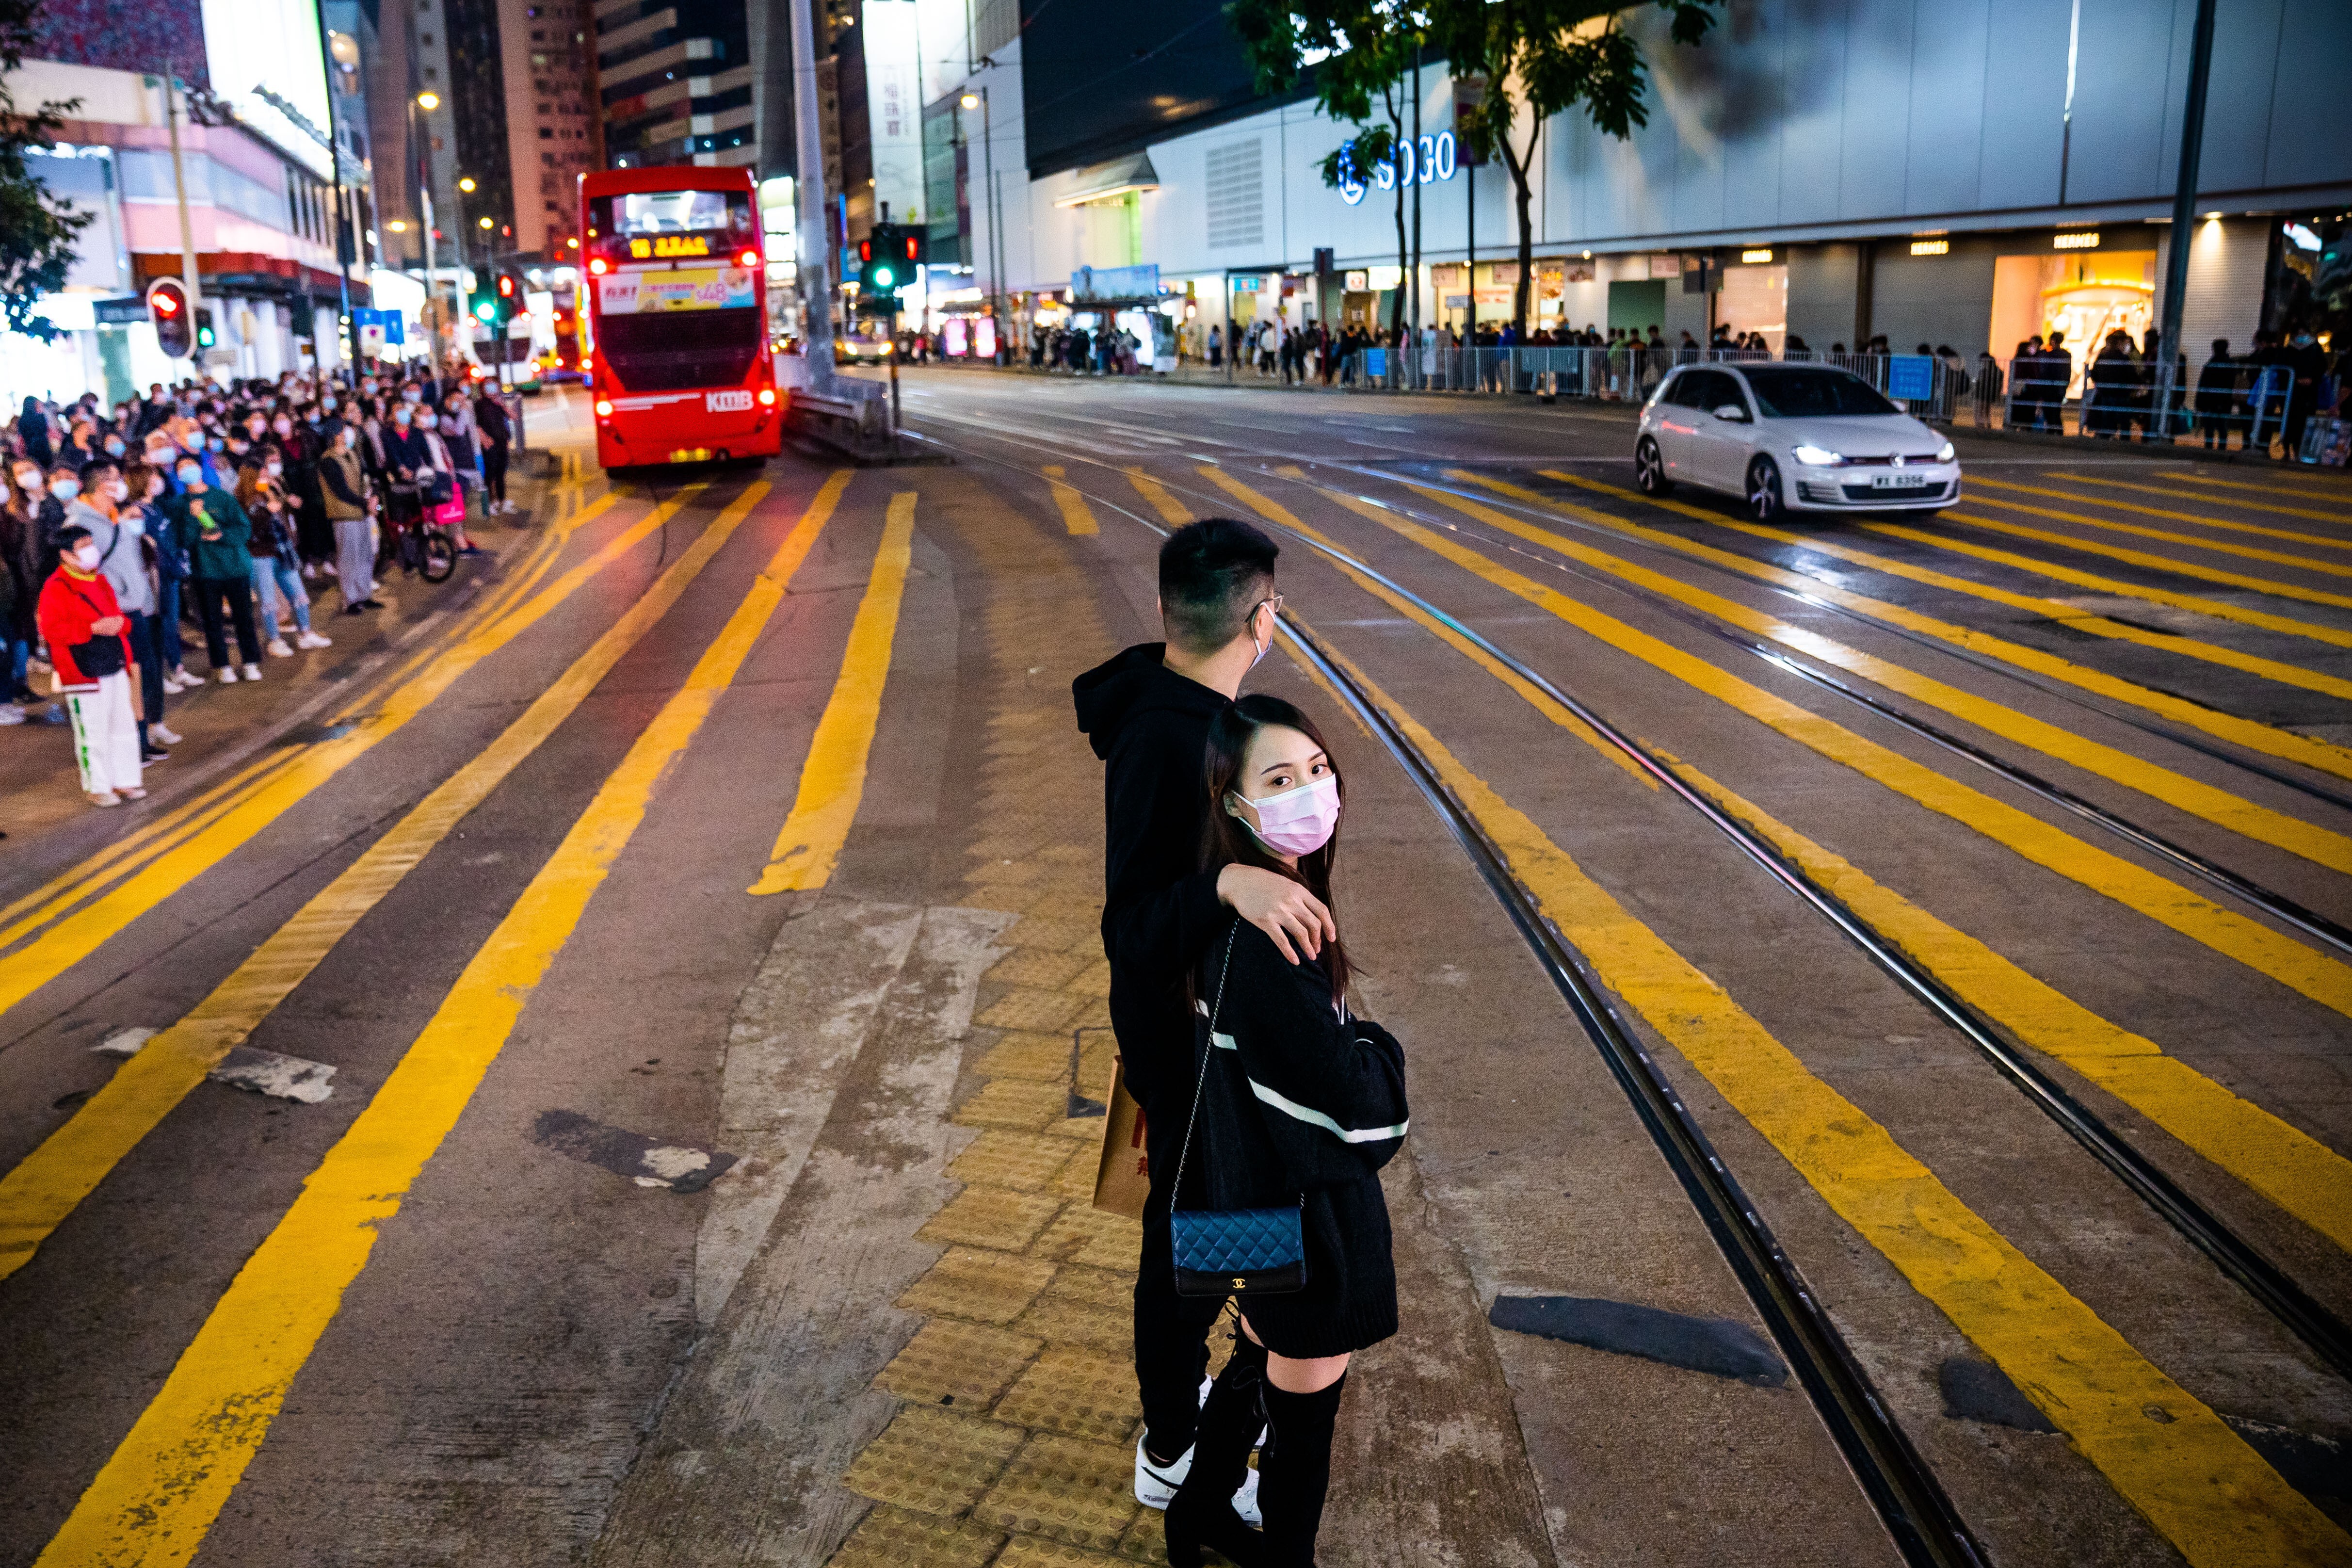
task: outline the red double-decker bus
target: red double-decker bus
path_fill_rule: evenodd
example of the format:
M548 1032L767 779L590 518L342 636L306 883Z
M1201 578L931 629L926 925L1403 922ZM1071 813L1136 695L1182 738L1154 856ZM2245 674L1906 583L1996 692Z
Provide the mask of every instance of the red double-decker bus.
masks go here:
M735 168L675 166L588 173L581 180L585 287L578 301L582 368L592 388L599 461L605 468L772 456L779 452L786 393L776 386L766 318L764 259L752 174Z

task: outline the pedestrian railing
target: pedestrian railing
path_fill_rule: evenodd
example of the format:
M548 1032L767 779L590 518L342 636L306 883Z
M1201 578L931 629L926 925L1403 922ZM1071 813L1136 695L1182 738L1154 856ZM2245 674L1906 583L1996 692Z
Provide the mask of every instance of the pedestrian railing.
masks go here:
M1972 364L1955 356L1681 349L1628 343L1602 346L1453 347L1431 344L1358 349L1341 360L1336 379L1347 390L1537 396L1636 404L1647 401L1675 365L1696 363L1780 362L1832 364L1853 372L1917 418L1961 429L2027 431L2058 436L2164 442L2200 439L2207 446L2266 448L2285 429L2291 374L2286 367L2210 361L2191 374L2184 362L2169 368L2137 359L2094 360L2086 366L2056 358L2018 358L2004 362L1982 353Z

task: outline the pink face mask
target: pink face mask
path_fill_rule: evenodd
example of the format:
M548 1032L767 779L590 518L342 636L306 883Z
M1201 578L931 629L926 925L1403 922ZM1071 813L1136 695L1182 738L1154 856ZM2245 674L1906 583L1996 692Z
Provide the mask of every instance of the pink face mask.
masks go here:
M1265 847L1277 853L1294 856L1308 855L1327 844L1335 830L1341 807L1337 776L1328 774L1306 784L1255 802L1244 797L1229 796L1229 800L1240 800L1256 809L1259 821L1253 833Z

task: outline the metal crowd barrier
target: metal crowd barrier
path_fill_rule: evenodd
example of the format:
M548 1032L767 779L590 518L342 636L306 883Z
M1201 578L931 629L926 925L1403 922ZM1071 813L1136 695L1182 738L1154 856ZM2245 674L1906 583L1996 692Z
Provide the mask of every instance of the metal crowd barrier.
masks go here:
M2192 373L2136 360L2066 363L2046 359L2003 362L1985 353L1972 363L1935 356L1678 349L1647 346L1462 348L1430 343L1417 347L1358 349L1343 360L1334 380L1346 390L1538 396L1637 404L1647 400L1675 365L1697 363L1764 362L1825 363L1851 370L1922 420L1959 428L2021 430L2088 438L2170 442L2191 439L2264 449L2283 433L2292 374L2284 367L2223 363L2216 377L2210 362ZM1926 395L1896 396L1896 390L1916 393L1925 360Z

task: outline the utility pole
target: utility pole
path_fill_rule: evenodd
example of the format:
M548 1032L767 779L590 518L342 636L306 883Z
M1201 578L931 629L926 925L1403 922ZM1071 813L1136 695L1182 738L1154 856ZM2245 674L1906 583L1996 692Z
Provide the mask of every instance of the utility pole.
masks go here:
M1418 351L1422 326L1422 192L1428 172L1423 165L1421 129L1422 91L1420 54L1423 46L1416 37L1412 80L1412 110L1411 155L1413 173L1412 206L1412 273L1410 280L1414 352L1412 363L1416 369L1421 362Z
M797 163L797 288L803 312L803 344L808 386L821 391L831 384L834 358L831 275L833 261L826 209L825 172L815 39L810 0L790 0Z
M169 61L160 79L164 98L183 257L183 279L190 312L189 330L193 340L202 300L191 217L186 193L178 117L173 97L177 82Z
M2173 382L2180 358L2180 343L2194 211L2201 158L2201 145L2217 10L2217 0L2200 0L2195 21L2179 167L2162 301L2159 348L2161 363L2151 381L2164 399L2158 425L2168 440L2171 435L2170 412Z

